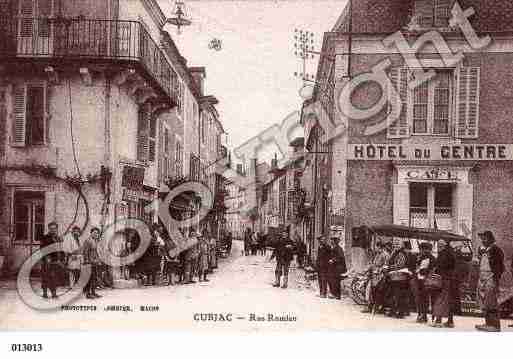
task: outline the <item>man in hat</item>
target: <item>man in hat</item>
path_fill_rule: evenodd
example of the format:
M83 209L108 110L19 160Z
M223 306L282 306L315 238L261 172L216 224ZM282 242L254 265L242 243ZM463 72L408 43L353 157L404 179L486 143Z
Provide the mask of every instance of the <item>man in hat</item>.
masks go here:
M328 282L329 263L331 256L331 249L326 239L323 235L318 237L319 246L318 248L316 265L317 269L320 294L320 298L326 298L327 294Z
M491 332L497 332L501 331L499 308L498 302L499 284L502 275L505 269L504 262L504 253L495 243L495 237L491 231L485 231L478 234L482 242L483 247L479 250L479 278L477 291L479 302L485 318L485 325L476 325L476 330Z
M341 275L347 271L345 256L343 250L338 243L338 238L332 237L330 241L330 245L331 253L330 258L328 262L328 284L330 289L331 297L332 298L340 300L341 298Z
M91 299L100 298L101 296L96 293L96 288L98 273L98 267L101 262L98 252L98 244L100 240L101 233L99 227L93 227L90 231L90 237L85 240L82 247L83 260L85 265L91 265L91 274L90 278L83 291L87 299Z
M293 259L294 247L294 242L290 240L287 233L283 233L280 240L278 242L270 259L276 258L275 281L272 287L280 287L280 281L283 274L283 282L281 288L286 289L288 285L288 278L290 263Z
M416 261L415 275L412 279L412 284L415 288L415 299L417 311L417 323L427 323L428 320L427 315L429 307L429 293L425 286L425 280L433 269L436 260L432 253L433 245L429 242L423 242L419 244L419 254Z
M63 247L67 256L67 267L70 272L70 287L71 287L78 282L80 276L80 272L82 264L82 244L80 240L81 232L82 234L81 228L77 226L73 226L71 232L66 235L63 241Z
M389 268L390 272L395 272L396 275L390 280L392 296L392 307L388 315L389 317L403 318L408 314L409 310L408 306L409 298L409 279L406 273L411 262L409 252L411 248L411 243L407 240L401 241L401 245L391 256L389 262ZM400 273L405 273L404 276Z
M47 255L42 258L41 276L42 282L43 298L48 298L47 290L50 289L51 296L53 299L57 298L56 290L61 276L64 269L63 264L64 259L63 256L63 252L54 252ZM43 249L48 246L58 243L62 243L61 239L58 235L58 225L55 221L48 224L49 232L42 237L40 241L40 249Z

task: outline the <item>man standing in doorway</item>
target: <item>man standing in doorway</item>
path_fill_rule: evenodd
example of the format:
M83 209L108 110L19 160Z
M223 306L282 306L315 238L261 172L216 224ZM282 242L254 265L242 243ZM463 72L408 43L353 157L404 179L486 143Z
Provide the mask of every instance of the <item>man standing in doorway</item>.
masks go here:
M479 257L479 278L477 292L478 290L478 300L485 317L485 325L476 325L476 330L491 332L497 332L501 331L500 317L498 301L499 287L499 283L502 275L505 269L504 262L504 256L503 252L495 243L495 237L491 231L486 231L478 234L482 242L483 246L480 250Z
M54 299L58 297L56 292L58 283L62 276L64 258L62 252L58 251L59 252L54 252L47 255L42 258L41 276L42 282L43 298L48 298L48 289L50 290L51 296ZM40 249L43 249L48 246L58 243L63 243L58 235L58 226L56 222L51 222L48 226L49 232L40 239Z

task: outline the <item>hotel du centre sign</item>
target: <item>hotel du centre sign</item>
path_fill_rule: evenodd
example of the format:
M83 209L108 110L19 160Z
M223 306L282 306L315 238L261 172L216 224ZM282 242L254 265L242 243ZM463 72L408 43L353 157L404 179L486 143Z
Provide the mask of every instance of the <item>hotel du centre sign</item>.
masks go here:
M513 144L439 144L419 145L387 144L348 144L347 160L361 160L392 161L390 160L417 161L421 160L430 161L513 161Z

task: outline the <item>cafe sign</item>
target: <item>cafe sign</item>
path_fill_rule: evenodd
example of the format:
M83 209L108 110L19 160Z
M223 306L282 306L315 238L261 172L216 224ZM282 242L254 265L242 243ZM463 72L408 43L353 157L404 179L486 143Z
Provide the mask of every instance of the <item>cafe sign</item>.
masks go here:
M428 161L432 160L439 161L447 160L456 161L513 161L513 144L431 144L427 145L375 144L349 144L347 155L349 160L369 160L378 161L403 160Z
M458 173L459 172L447 169L434 168L432 169L411 169L406 172L406 178L410 180L426 180L435 181L439 180L448 181L458 181Z

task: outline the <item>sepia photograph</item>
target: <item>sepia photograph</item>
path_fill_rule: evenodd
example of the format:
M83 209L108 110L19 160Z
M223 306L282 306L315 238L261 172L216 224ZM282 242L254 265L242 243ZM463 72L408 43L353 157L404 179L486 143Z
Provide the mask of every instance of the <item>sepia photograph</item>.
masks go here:
M428 334L508 336L513 330L513 209L513 1L501 0L0 0L0 334L154 331L204 333L275 333L338 332ZM3 349L9 354L45 351L43 337L38 341L9 341Z

